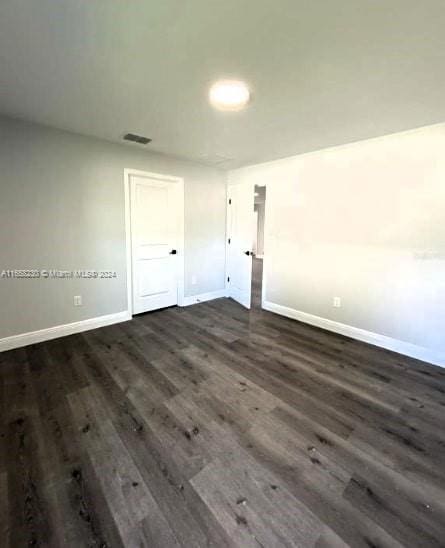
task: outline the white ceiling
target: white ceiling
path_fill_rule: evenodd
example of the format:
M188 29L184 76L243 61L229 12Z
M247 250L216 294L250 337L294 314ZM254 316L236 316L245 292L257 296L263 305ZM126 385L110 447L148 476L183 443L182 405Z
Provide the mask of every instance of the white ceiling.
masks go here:
M445 121L445 0L4 0L0 6L0 113L118 142L126 132L141 133L154 141L146 148L207 163L218 163L225 168L249 164L439 122ZM242 113L223 113L212 110L206 98L210 83L221 77L244 78L250 85L254 95L252 105Z

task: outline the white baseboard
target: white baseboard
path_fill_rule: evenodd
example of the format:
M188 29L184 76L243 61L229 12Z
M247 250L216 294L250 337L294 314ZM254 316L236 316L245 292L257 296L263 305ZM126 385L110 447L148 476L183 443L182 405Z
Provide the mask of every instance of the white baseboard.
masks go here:
M445 354L439 353L429 349L379 334L320 317L267 301L263 301L262 305L263 309L333 332L405 355L420 360L443 367L445 367Z
M113 324L131 320L131 314L127 311L117 313L98 317L62 325L52 327L32 332L25 333L0 339L0 352L9 350L49 340Z
M196 295L187 297L184 297L183 301L181 306L188 306L199 303L220 298L227 297L227 292L225 288L220 290L214 291Z

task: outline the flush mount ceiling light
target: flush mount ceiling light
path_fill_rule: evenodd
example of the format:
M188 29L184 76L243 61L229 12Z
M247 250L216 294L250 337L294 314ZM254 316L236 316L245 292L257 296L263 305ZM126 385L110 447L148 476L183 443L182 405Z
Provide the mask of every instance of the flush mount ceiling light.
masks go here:
M250 99L250 92L248 86L243 81L229 80L222 80L213 84L210 89L209 96L210 103L217 109L227 111L239 111L246 107Z

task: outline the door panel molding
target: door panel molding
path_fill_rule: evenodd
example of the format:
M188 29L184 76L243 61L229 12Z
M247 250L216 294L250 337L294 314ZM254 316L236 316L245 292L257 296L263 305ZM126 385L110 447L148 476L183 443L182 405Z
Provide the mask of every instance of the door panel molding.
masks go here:
M129 314L133 316L133 281L131 220L131 204L130 191L131 177L135 176L149 179L151 181L159 181L160 184L167 182L174 183L178 185L179 198L180 202L178 223L179 229L177 249L177 256L178 292L177 301L179 306L184 306L184 199L184 179L179 177L127 168L124 168L124 175L125 235L126 257L127 305Z

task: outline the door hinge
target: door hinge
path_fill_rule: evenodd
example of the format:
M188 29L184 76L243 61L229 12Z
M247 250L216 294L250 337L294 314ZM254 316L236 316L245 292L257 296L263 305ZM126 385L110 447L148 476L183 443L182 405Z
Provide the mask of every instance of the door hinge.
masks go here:
M230 206L232 202L232 201L230 198L228 202L229 204Z
M232 243L231 242L231 238L228 239L228 244Z
M230 282L230 277L227 277L227 282Z

